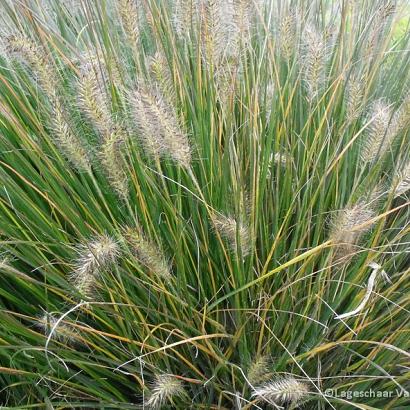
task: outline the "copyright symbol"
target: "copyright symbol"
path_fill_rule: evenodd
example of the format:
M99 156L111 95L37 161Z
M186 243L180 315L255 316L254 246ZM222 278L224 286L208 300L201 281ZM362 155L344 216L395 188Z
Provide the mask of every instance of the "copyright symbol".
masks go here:
M329 396L332 397L333 395L333 389L326 389L325 392L325 396Z

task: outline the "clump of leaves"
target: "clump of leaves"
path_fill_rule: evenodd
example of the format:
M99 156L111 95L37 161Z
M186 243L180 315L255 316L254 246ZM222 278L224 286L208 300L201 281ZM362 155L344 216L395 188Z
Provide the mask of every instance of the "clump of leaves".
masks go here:
M308 402L311 407L336 409L405 408L407 404L409 280L409 93L402 87L410 80L410 33L403 29L404 10L394 1L305 1L90 0L1 1L0 130L0 405L9 408L193 408L226 409L297 408ZM361 392L370 390L388 395L329 395L328 391Z

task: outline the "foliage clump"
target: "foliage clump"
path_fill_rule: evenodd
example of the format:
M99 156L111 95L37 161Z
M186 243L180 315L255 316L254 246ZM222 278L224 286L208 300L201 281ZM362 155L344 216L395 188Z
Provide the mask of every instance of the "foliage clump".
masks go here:
M409 290L410 94L402 85L410 83L410 32L401 29L406 10L394 0L339 1L185 0L33 0L17 1L1 0L0 109L0 406L5 408L216 409L312 408L363 409L405 408L409 401L405 386L409 376L408 295ZM348 401L342 392L393 392L387 395L352 395Z

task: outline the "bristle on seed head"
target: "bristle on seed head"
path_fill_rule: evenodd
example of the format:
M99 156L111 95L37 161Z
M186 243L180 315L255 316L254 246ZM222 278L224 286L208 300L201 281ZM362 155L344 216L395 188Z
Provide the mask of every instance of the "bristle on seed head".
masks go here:
M125 141L126 137L125 132L119 128L115 128L109 133L105 135L103 139L99 156L101 161L102 168L106 174L111 186L121 199L125 200L128 198L129 188L129 179L125 169L124 158L121 149L121 147Z
M72 129L67 120L69 115L65 107L58 98L56 99L53 108L53 116L51 120L51 127L55 141L67 159L69 161L80 171L89 171L91 168L91 164L88 152Z

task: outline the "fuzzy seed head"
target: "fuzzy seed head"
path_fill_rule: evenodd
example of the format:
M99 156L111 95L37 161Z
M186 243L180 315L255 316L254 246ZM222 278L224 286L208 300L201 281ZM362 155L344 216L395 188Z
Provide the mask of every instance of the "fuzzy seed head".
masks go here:
M309 386L304 382L298 380L292 377L288 377L284 378L280 378L255 388L252 396L277 405L291 405L296 406L309 395Z
M161 93L167 101L171 104L175 103L176 99L175 91L173 81L173 77L168 62L166 58L162 52L157 51L154 55L147 57L146 62L146 66L151 77L153 81L157 84L159 89Z
M357 204L339 211L331 222L332 226L330 237L335 246L335 259L347 261L354 255L356 246L365 233L369 231L373 225L370 221L375 217L375 213L371 206L363 201L359 201Z
M80 106L84 111L88 117L100 134L104 134L110 132L113 122L112 120L110 107L106 91L107 76L106 69L103 64L101 59L96 55L89 58L84 58L80 70L80 77L78 81L78 95Z
M358 119L361 114L363 109L364 89L365 83L363 78L353 77L349 79L347 86L346 101L346 117L349 124Z
M378 47L379 42L382 37L382 35L386 28L389 18L395 14L396 10L396 3L390 0L385 0L387 1L382 1L371 18L372 18L372 23L370 27L366 41L363 47L365 57L369 58Z
M224 108L228 107L229 102L233 101L233 98L237 89L238 68L234 61L227 61L224 65L219 67L216 71L214 77L215 86L216 92L216 96L218 100Z
M200 7L201 34L203 59L206 65L216 67L223 65L225 61L234 61L238 64L241 53L250 46L252 26L255 21L256 12L253 0L228 0L224 1L212 0L205 0Z
M223 2L216 0L206 0L201 3L200 15L201 23L201 47L202 57L206 65L211 66L218 66L223 58L227 37L227 20L231 19L233 14L230 7L225 11ZM224 4L230 6L227 2Z
M74 270L71 275L71 281L76 289L83 295L87 297L90 297L95 288L98 277L104 270L116 262L120 253L119 243L109 236L104 234L95 237L87 243L80 245L78 250L79 254L74 266Z
M50 100L53 101L55 98L58 82L57 75L54 69L50 63L50 59L45 50L34 42L34 41L22 34L10 35L4 39L6 51L10 57L17 58L29 66L38 81L40 86Z
M167 280L171 279L172 275L170 265L161 248L152 241L146 238L145 236L139 228L126 228L124 235L138 261L151 272L161 278Z
M269 82L266 88L265 99L266 114L266 118L268 121L271 115L275 97L275 86L273 82Z
M145 404L148 408L153 409L159 409L163 406L167 404L172 404L174 399L179 398L185 395L185 390L183 384L181 380L172 375L166 374L161 374L156 376L151 388L149 396Z
M265 382L271 378L272 374L270 370L271 364L271 357L263 355L256 358L250 365L247 374L247 378L249 382L253 385L259 384Z
M53 328L52 339L61 342L74 342L78 334L76 330L71 326L61 322L54 328L58 321L58 317L54 314L46 312L43 316L39 318L38 326L42 329L43 333L48 337Z
M236 41L238 47L245 46L249 46L251 38L251 32L256 18L256 14L255 5L253 0L233 0L233 8L234 12L233 17L234 28L234 32L236 35L235 41Z
M281 20L279 26L279 35L278 33L279 41L279 51L282 57L287 61L291 59L295 52L297 47L296 40L297 36L296 19L296 13L287 13Z
M125 200L128 196L129 186L128 176L125 169L124 159L121 151L121 147L126 138L125 133L117 128L105 135L101 146L100 157L101 165L108 178L111 186L121 199Z
M91 169L91 165L88 154L78 137L73 132L67 120L68 115L64 107L58 99L56 99L53 108L53 113L51 123L51 127L56 143L68 160L80 171L88 171Z
M144 85L140 85L134 92L132 96L132 105L134 117L138 132L138 136L147 154L155 158L164 157L170 158L182 167L189 168L191 161L191 150L187 136L180 124L176 111L164 98L156 87L152 87Z
M303 37L302 69L303 79L309 101L313 101L319 95L323 88L326 78L326 60L327 56L326 43L324 36L313 24L307 24L304 30Z
M139 32L140 34L139 25L139 12L138 7L135 0L118 0L118 10L121 22L125 33L130 43L135 50L139 41Z
M408 92L405 96L401 104L394 114L391 123L389 127L389 136L390 140L394 140L395 137L404 130L410 125L410 93Z
M391 117L391 108L386 102L381 99L373 102L367 122L371 120L372 121L367 128L366 138L362 149L361 156L363 162L366 163L374 161L379 156L383 156L389 148L391 141L391 133L388 132L389 125Z
M196 10L198 7L198 0L176 0L174 3L173 24L176 34L179 38L183 38L186 36L188 36L191 30L191 27L194 21Z
M238 244L241 251L243 257L247 256L251 250L251 238L250 231L248 226L232 217L222 215L214 216L212 222L215 229L219 234L229 245L232 251L236 253L238 250Z
M160 133L160 129L156 121L156 117L154 109L156 102L155 96L151 95L149 88L145 86L140 86L131 97L132 101L132 108L138 137L147 155L155 159L159 159L163 152L163 144Z
M402 195L407 192L410 188L410 163L407 164L407 165L402 168L397 177L395 183L395 189L394 194L395 198Z
M57 75L49 61L49 57L45 52L43 48L39 46L33 41L23 35L6 37L6 48L11 56L19 57L25 64L27 64L36 76L40 85L50 101L51 107L51 127L56 143L69 161L80 171L88 171L90 168L90 163L88 155L81 142L72 131L67 120L67 112L57 92L58 88L58 82Z

